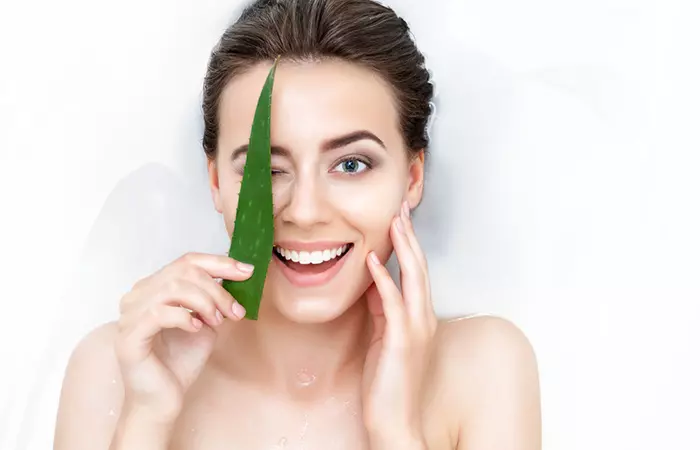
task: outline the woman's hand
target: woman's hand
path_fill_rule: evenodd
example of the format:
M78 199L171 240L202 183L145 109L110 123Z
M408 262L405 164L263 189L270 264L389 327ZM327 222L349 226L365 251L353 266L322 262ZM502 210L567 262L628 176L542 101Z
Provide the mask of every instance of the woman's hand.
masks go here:
M375 283L368 290L366 295L373 320L374 332L366 359L363 375L363 416L373 450L381 448L424 448L421 418L421 398L426 370L430 357L433 339L437 326L437 321L432 304L426 258L420 248L410 220L408 205L404 203L400 216L394 219L390 233L401 271L401 292L387 270L372 251L366 260Z
M250 277L252 270L226 256L203 254L187 254L150 276L137 282L131 291L122 298L120 305L119 334L115 346L125 388L125 407L145 412L147 416L162 422L174 421L180 413L184 394L198 376L211 353L215 339L215 330L223 321L224 317L238 321L245 316L245 311L215 279L244 280Z

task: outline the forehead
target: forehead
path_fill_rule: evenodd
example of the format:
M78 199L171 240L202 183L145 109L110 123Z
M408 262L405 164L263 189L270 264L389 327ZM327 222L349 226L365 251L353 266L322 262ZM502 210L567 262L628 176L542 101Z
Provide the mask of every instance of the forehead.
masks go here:
M401 147L402 143L397 112L390 87L376 74L368 69L342 61L292 63L280 61L276 71L272 97L271 134L273 145L284 145L294 151L296 147L308 148L328 139L359 130L367 130L377 135L389 147ZM231 81L222 94L219 113L219 148L223 150L248 142L253 118L259 95L272 64L262 62Z

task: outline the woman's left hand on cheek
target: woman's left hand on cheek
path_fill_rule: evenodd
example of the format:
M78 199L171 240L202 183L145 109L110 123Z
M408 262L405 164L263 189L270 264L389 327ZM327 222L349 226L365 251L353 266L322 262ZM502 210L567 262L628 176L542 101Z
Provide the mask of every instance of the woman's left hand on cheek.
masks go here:
M408 206L405 202L402 211L392 224L390 233L401 271L401 291L395 284L388 271L373 252L368 255L367 264L375 283L367 290L367 299L373 319L374 331L364 367L362 388L363 416L373 450L389 445L394 449L398 442L406 442L406 448L421 448L423 443L421 416L423 384L430 359L433 337L438 326L432 303L426 258L420 248L410 220Z

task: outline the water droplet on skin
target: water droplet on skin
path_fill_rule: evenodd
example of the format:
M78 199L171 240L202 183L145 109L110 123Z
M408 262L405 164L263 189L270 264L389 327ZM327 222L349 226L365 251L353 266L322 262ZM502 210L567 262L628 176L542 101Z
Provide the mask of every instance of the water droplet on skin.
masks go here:
M115 416L115 412L114 409L110 409L109 414L109 416Z
M116 379L113 379L112 382L112 384L116 384Z
M304 416L304 422L300 435L300 441L303 441L306 435L308 429L309 423L308 417L308 413L305 413Z
M276 448L279 449L283 449L286 447L287 443L287 439L286 437L282 437L278 443Z
M348 412L353 416L357 416L357 411L352 404L352 402L348 400L343 403L346 410Z
M316 381L316 376L310 373L309 373L307 369L301 369L297 374L297 380L299 384L303 387L307 387L314 383L315 379Z

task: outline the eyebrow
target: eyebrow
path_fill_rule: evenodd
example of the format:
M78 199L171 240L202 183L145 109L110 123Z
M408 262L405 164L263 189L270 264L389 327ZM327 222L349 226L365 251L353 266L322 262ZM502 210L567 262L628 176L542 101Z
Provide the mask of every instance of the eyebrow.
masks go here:
M373 141L379 145L384 149L387 149L384 143L381 139L371 132L366 130L359 130L347 134L324 141L321 147L321 152L326 152L347 146L355 142L363 140L369 140ZM287 148L276 146L271 146L271 155L290 157L291 153ZM234 160L243 154L247 153L248 149L248 144L243 144L235 149L231 155L231 159Z

